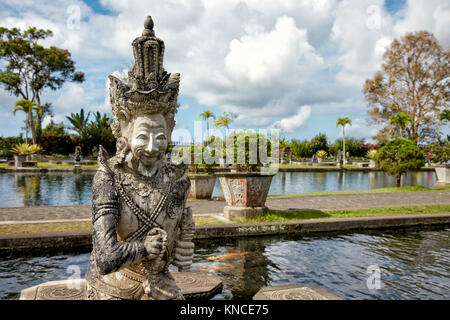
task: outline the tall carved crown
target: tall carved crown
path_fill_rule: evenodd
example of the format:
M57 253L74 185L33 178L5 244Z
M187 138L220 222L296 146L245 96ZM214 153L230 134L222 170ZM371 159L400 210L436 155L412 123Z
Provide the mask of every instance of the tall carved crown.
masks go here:
M177 111L177 98L179 89L180 73L170 74L165 71L163 67L163 63L165 46L163 40L155 36L153 19L149 15L144 22L144 29L141 36L136 38L132 43L133 51L135 62L133 67L128 73L128 78L122 80L112 75L109 76L110 84L110 99L112 108L112 112L115 120L112 126L113 133L116 137L120 137L120 119L128 120L132 117L139 114L151 114L160 113L165 116L168 128L171 132L175 124L174 116Z

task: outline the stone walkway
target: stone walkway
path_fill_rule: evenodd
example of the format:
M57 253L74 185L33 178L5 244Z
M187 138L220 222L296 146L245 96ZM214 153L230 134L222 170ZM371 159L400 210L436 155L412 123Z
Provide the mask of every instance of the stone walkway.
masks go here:
M267 200L266 204L269 208L278 210L301 209L331 210L348 209L358 209L374 207L384 207L418 205L437 204L450 204L450 190L445 190L441 191L419 192L385 193L334 194L330 195L302 196L298 197L272 198ZM76 205L74 206L45 206L23 207L4 207L0 208L0 223L3 224L33 222L42 222L51 220L51 222L64 222L68 220L81 220L90 219L90 205ZM199 216L205 215L210 216L220 217L223 207L227 204L223 201L188 201L188 205L192 208L194 215Z

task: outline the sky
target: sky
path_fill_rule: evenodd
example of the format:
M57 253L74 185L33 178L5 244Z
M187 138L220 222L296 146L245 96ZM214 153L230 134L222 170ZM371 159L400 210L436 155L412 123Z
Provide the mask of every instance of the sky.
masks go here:
M225 112L235 112L238 116L231 125L231 129L256 130L278 128L282 137L289 139L310 139L318 133L325 133L331 142L342 136L342 129L335 126L337 118L348 116L354 124L346 129L346 135L372 142L378 128L368 124L367 106L362 91L364 80L372 78L381 67L383 53L392 41L401 37L408 32L426 30L433 33L441 45L448 48L450 44L450 1L446 0L234 0L160 0L138 1L108 0L83 1L65 0L58 1L0 0L0 26L24 28L31 26L52 30L54 35L41 43L47 46L53 45L70 51L77 70L85 73L86 81L80 84L68 82L58 91L45 90L41 102L51 102L54 110L54 121L70 125L65 117L80 110L110 112L107 76L114 73L123 73L133 65L131 41L142 33L145 16L152 15L156 35L165 41L165 69L170 73L181 73L181 81L178 101L181 107L176 116L176 129L189 131L194 136L194 123L201 120L200 113L209 109L219 116ZM12 116L12 109L17 98L0 88L0 136L17 136L23 129L25 116L22 112Z

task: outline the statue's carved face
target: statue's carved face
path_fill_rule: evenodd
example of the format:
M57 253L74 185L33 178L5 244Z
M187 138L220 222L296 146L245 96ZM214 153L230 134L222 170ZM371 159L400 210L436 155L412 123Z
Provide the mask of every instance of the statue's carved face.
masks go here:
M133 156L145 166L150 166L163 157L168 145L167 128L165 119L162 114L152 114L154 115L142 116L138 116L135 120L132 127L130 148Z

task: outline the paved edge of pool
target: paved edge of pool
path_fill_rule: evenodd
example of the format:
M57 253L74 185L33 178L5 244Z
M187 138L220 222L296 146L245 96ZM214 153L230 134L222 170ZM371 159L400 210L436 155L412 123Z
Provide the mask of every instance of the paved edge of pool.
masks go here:
M296 234L320 232L375 229L380 228L388 228L446 224L450 224L450 213L434 214L380 217L337 218L302 220L279 222L237 223L214 225L204 225L196 226L196 233L194 239L200 239L234 237L271 235L286 234ZM2 254L25 250L38 249L77 248L76 247L90 246L92 243L92 235L91 231L78 231L76 232L42 233L26 234L8 234L0 235L0 253Z

